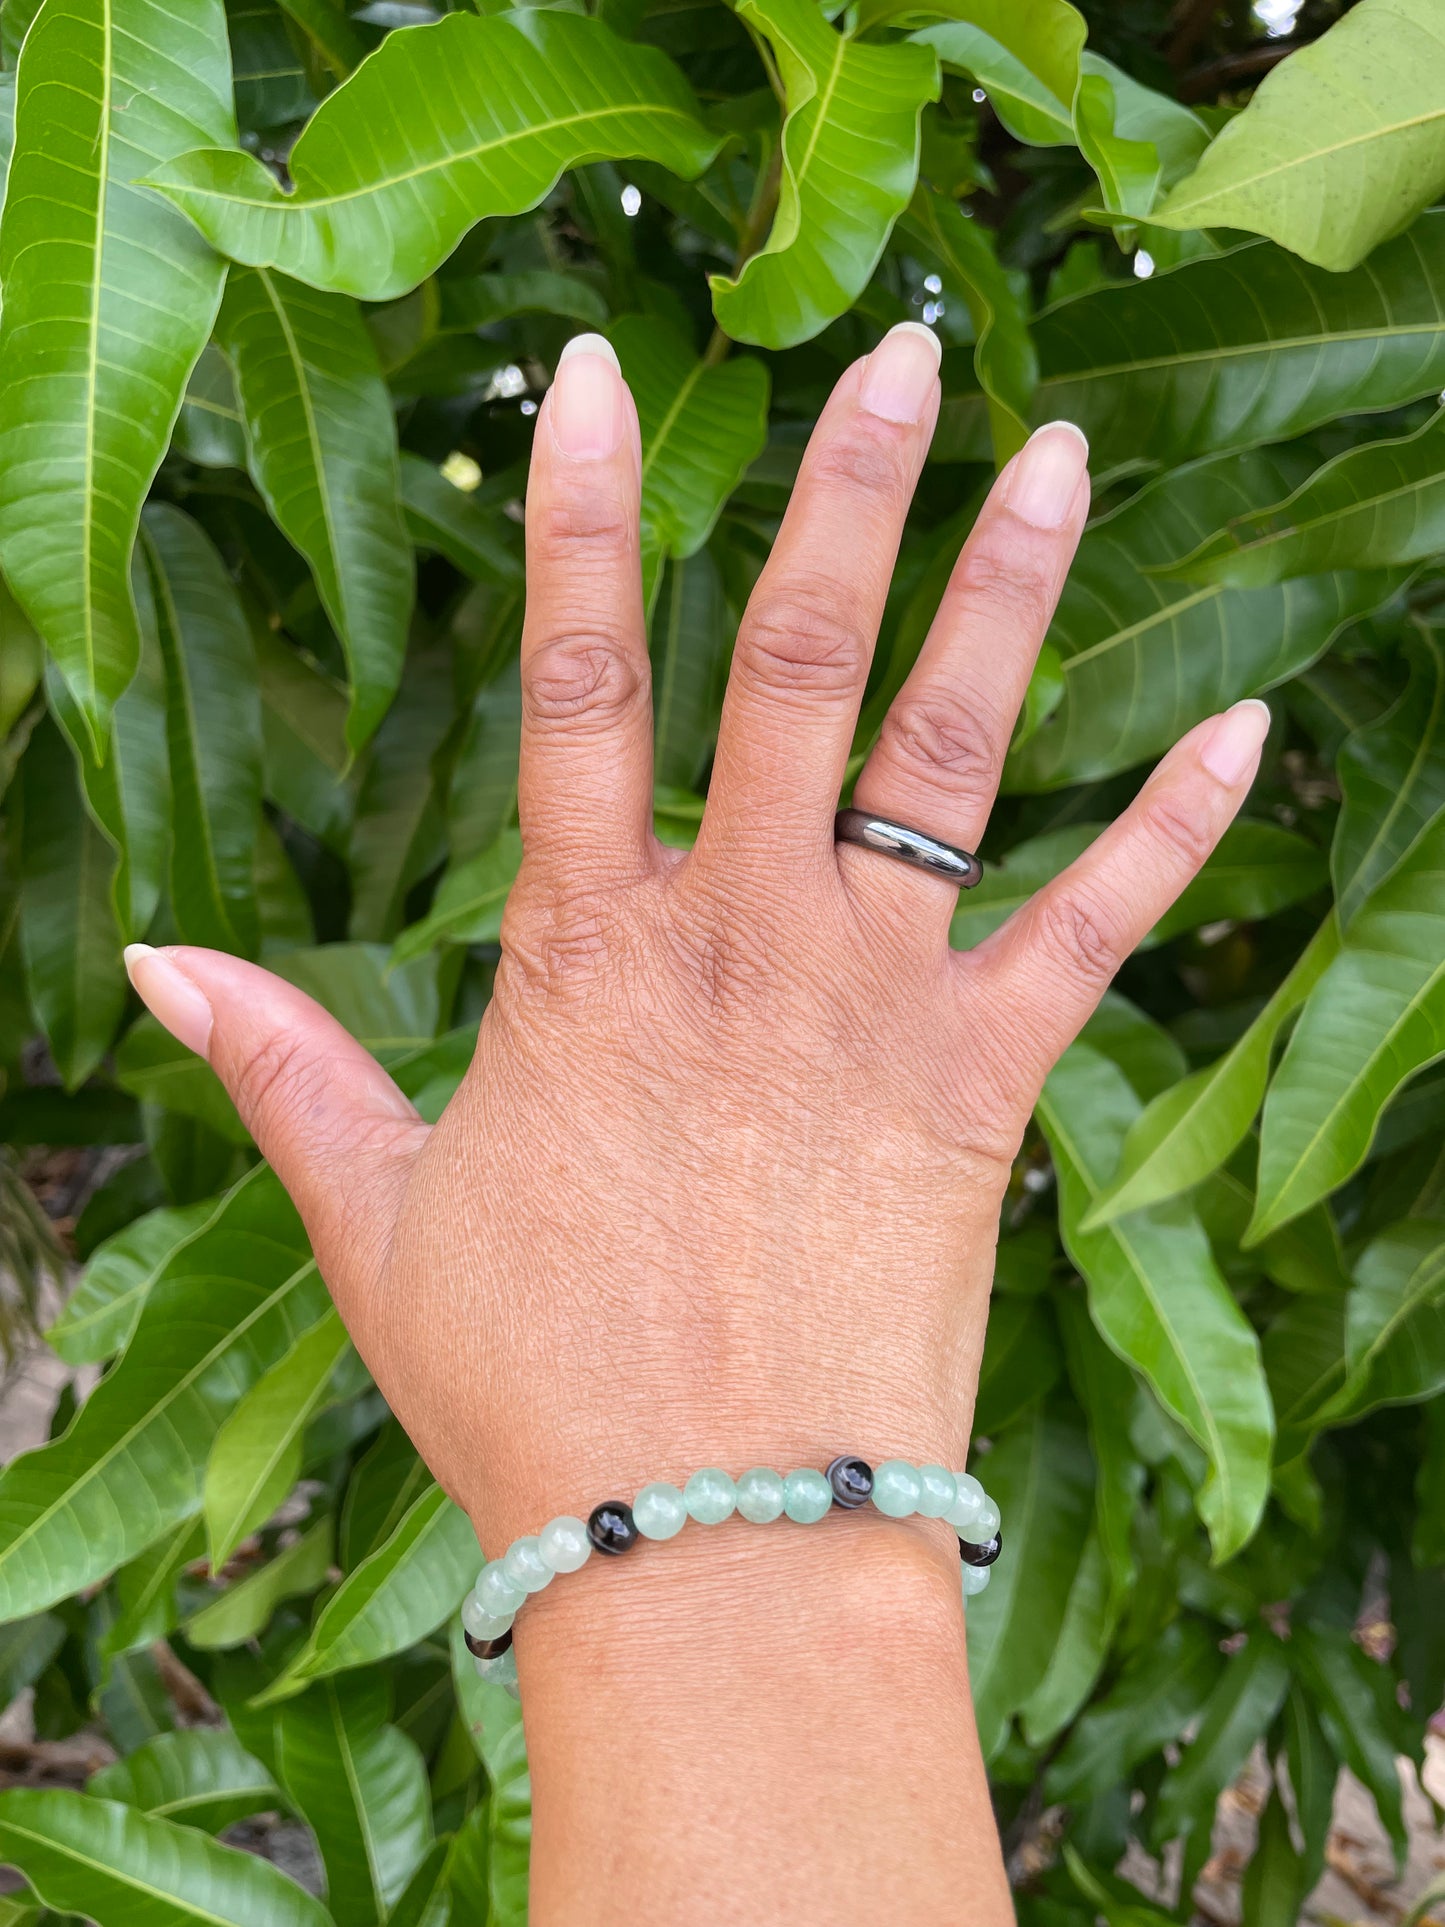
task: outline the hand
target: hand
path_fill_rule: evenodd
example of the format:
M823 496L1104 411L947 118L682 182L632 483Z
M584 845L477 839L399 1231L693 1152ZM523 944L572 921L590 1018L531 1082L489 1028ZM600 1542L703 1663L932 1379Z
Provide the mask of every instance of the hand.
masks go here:
M473 1518L489 1556L550 1518L703 1466L820 1465L842 1449L964 1465L1002 1192L1040 1083L1126 957L1207 857L1251 783L1268 716L1255 702L1200 724L1166 759L1119 822L993 937L968 954L947 947L955 890L879 854L833 843L835 810L901 529L938 410L937 343L908 323L844 375L814 432L787 515L738 635L704 821L692 853L661 848L652 836L651 723L638 557L639 441L634 408L609 350L593 336L573 343L539 417L527 507L528 591L519 810L526 858L507 908L495 988L468 1077L435 1129L424 1126L372 1059L301 993L243 961L184 947L139 955L134 983L161 1021L210 1060L301 1209L322 1269L361 1354L436 1475ZM1083 437L1059 423L1041 430L1002 473L960 557L931 633L856 783L857 803L971 849L982 837L1017 711L1090 502Z

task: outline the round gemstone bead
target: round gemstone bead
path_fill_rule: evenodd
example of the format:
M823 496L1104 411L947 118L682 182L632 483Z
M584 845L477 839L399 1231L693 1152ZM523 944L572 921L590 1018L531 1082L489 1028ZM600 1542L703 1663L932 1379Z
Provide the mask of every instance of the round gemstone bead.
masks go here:
M483 1660L494 1660L511 1649L513 1638L512 1629L508 1629L493 1639L478 1638L469 1632L464 1631L464 1640L469 1650L475 1658Z
M542 1558L537 1537L530 1535L516 1539L502 1558L503 1569L511 1583L528 1593L538 1592L550 1583L554 1575L553 1569Z
M973 1520L959 1529L960 1537L976 1545L986 1545L998 1531L1001 1523L1001 1515L997 1506L985 1495Z
M844 1455L834 1459L828 1466L826 1474L836 1504L845 1509L855 1509L866 1503L873 1490L873 1472L867 1462L855 1456Z
M621 1501L607 1501L594 1508L587 1522L588 1537L596 1550L605 1554L620 1555L634 1546L639 1536L630 1506Z
M785 1502L784 1480L775 1472L766 1468L752 1468L737 1481L737 1510L746 1519L754 1523L768 1523L774 1521L783 1513Z
M483 1640L491 1640L510 1630L513 1615L489 1613L473 1592L464 1600L461 1613L464 1630L472 1637Z
M957 1485L953 1474L941 1466L930 1464L919 1466L920 1494L916 1509L919 1515L929 1518L944 1518L957 1497Z
M957 1495L954 1503L943 1516L960 1533L975 1523L986 1497L984 1489L978 1480L964 1471L955 1475Z
M975 1543L966 1537L961 1537L959 1541L961 1559L965 1565L980 1568L992 1566L1000 1556L1002 1548L1002 1531L996 1531L990 1540L984 1543Z
M737 1492L734 1482L728 1474L718 1468L706 1468L693 1473L682 1491L688 1514L697 1522L706 1525L720 1524L731 1516L736 1507Z
M670 1482L652 1482L640 1490L634 1501L632 1510L637 1531L644 1537L654 1540L669 1540L681 1530L687 1519L687 1508L682 1491Z
M516 1660L514 1651L510 1649L494 1658L479 1658L475 1660L475 1668L478 1676L489 1683L506 1688L514 1698L518 1697Z
M544 1525L537 1537L540 1556L554 1573L571 1573L580 1569L591 1555L592 1547L584 1521L570 1515L559 1515Z
M810 1524L821 1520L831 1509L833 1502L832 1488L824 1475L815 1469L805 1468L791 1471L784 1480L784 1508L788 1517L798 1523Z
M874 1471L872 1499L875 1508L889 1517L900 1518L910 1516L916 1511L922 1488L918 1470L908 1462L896 1459L883 1462Z
M964 1564L962 1568L962 1592L966 1598L980 1593L986 1589L991 1580L992 1566L976 1567Z
M476 1585L475 1594L481 1608L492 1615L499 1616L514 1613L521 1607L526 1596L524 1589L513 1584L500 1560L489 1564L483 1571Z

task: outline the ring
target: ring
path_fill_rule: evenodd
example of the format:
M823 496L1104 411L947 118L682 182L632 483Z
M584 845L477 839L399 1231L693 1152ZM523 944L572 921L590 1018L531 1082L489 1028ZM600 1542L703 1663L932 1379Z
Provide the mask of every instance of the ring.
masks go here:
M835 818L835 841L873 850L948 880L960 888L971 888L981 880L984 866L975 854L941 841L918 830L851 807L838 812Z

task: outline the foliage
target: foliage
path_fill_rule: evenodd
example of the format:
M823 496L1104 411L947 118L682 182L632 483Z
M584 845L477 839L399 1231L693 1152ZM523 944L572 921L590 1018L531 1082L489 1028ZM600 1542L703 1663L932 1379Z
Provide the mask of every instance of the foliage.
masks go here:
M1035 422L1065 414L1093 438L1096 504L1007 765L982 885L959 904L953 941L972 945L1092 839L1177 734L1230 699L1269 690L1276 723L1247 812L1050 1079L1006 1202L976 1444L1009 1517L1007 1557L968 1615L980 1721L1009 1842L1057 1804L1064 1851L1019 1891L1026 1922L1185 1917L1220 1793L1260 1741L1273 1779L1246 1898L1258 1921L1291 1921L1320 1870L1336 1769L1351 1766L1400 1840L1397 1752L1416 1753L1445 1688L1445 1074L1445 474L1445 211L1445 53L1432 0L1310 0L1281 48L1245 10L1033 0L701 0L413 7L316 0L2 0L0 122L14 147L0 233L0 792L0 1113L16 1147L114 1147L72 1233L84 1270L50 1338L63 1360L110 1367L53 1441L0 1474L0 1702L31 1685L43 1734L100 1721L121 1756L84 1790L0 1793L0 1852L30 1883L7 1919L515 1922L525 1918L528 1788L518 1716L444 1629L477 1562L475 1539L387 1413L330 1309L294 1213L212 1075L136 1009L118 960L125 939L182 937L258 957L323 1000L434 1117L466 1065L515 868L521 493L536 401L578 326L611 335L639 399L658 740L658 834L685 844L699 821L732 634L829 384L895 320L922 313L945 342L943 415L904 545L856 748L863 750L912 660L987 480ZM281 1810L312 1829L326 1876L325 1904L217 1837L241 1817ZM1182 1840L1184 1901L1162 1916L1114 1873L1130 1836L1151 1852ZM180 1717L159 1640L225 1711L223 1726ZM12 1201L6 1246L32 1267L46 1242Z

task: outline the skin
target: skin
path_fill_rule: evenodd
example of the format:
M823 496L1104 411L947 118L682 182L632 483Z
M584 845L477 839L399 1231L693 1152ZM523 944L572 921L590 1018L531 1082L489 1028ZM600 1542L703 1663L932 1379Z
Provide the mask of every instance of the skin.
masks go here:
M1003 1191L1039 1086L1129 952L1192 877L1246 795L1268 717L1253 703L1201 724L1165 760L1128 811L1075 865L973 952L948 950L953 889L874 853L833 844L832 821L904 516L937 413L936 351L905 328L846 373L826 408L738 638L705 818L693 853L661 848L651 830L651 722L638 556L639 445L632 401L605 352L570 354L539 417L527 507L528 583L520 801L525 860L505 916L502 959L470 1072L438 1125L427 1127L363 1050L304 995L251 964L187 947L132 953L133 981L157 1015L213 1065L299 1205L342 1317L386 1397L492 1557L547 1519L703 1466L822 1466L839 1451L965 1465ZM939 1521L890 1522L870 1511L806 1526L696 1528L553 1584L520 1614L515 1635L534 1791L534 1923L992 1923L1013 1918L969 1702L956 1535ZM971 848L981 839L1018 706L1089 505L1082 447L1059 425L1005 469L959 560L932 632L856 785L856 802Z

